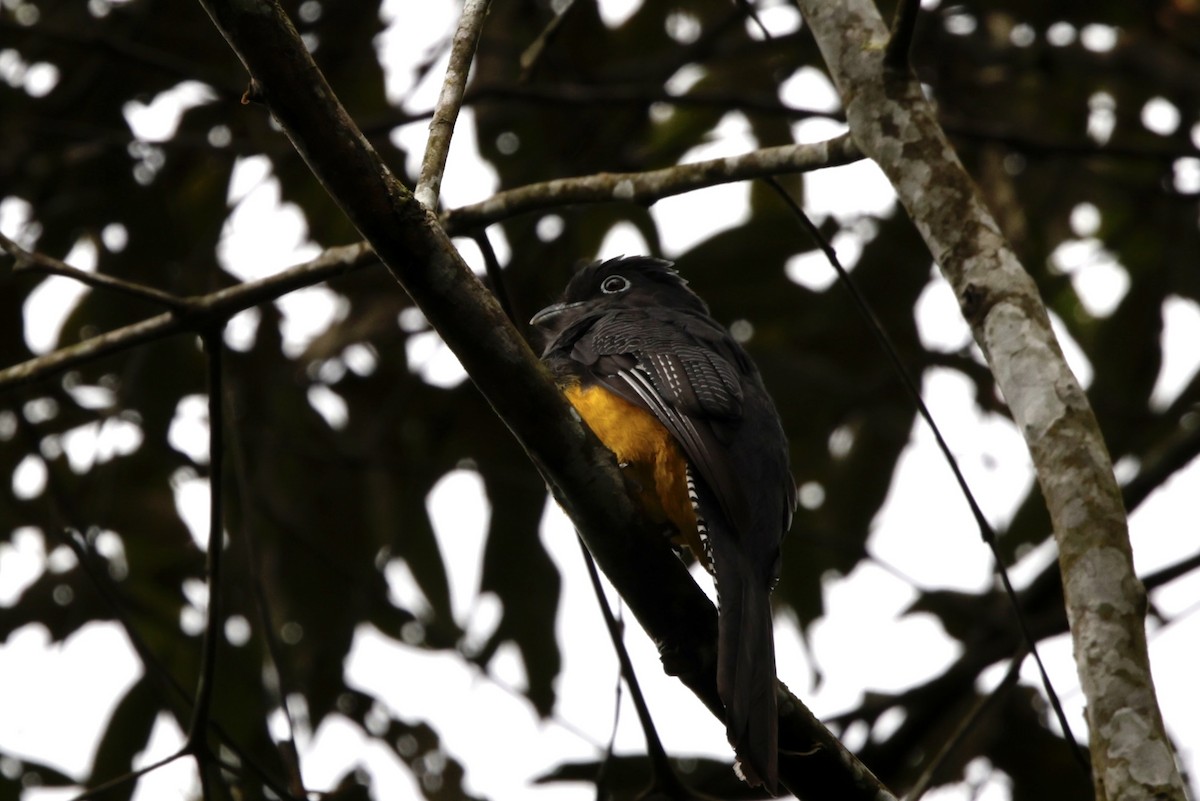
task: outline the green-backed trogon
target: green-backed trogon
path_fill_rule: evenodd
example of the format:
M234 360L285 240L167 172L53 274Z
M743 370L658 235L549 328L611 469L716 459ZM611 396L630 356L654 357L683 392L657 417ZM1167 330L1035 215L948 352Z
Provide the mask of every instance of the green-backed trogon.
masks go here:
M713 575L719 600L718 689L725 707L727 735L738 756L743 777L774 792L777 786L777 698L770 593L780 572L781 542L790 525L797 493L790 474L787 442L776 410L750 357L668 262L646 256L599 261L584 268L571 279L560 302L539 312L532 321L548 338L543 357L573 406L641 490L642 502Z

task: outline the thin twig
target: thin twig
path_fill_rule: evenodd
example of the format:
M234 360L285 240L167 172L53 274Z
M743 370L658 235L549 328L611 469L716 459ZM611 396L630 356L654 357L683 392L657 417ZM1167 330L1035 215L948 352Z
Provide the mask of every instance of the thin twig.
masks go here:
M1200 453L1200 426L1187 428L1177 423L1175 429L1162 442L1156 443L1151 451L1144 457L1138 473L1121 488L1124 506L1131 512L1156 489L1164 484L1166 480L1194 460Z
M894 70L906 70L910 63L910 53L922 0L900 0L896 8L884 60L885 67Z
M687 793L684 786L673 769L654 724L622 637L621 629L607 602L596 565L583 539L579 536L578 541L595 595L611 641L619 661L621 673L627 686L646 740L647 751L653 771L652 787L647 794L654 795L655 790L669 798L682 797Z
M353 245L330 248L316 258L266 278L241 284L206 295L187 298L188 314L165 313L82 341L0 371L0 389L22 385L94 360L101 356L122 351L184 331L198 331L217 320L227 319L238 312L278 298L296 289L312 285L377 262L369 244L359 243Z
M201 662L192 717L187 734L186 749L194 755L198 763L204 801L211 799L208 773L212 756L207 739L207 730L211 709L216 670L216 655L221 633L221 575L224 528L223 523L223 423L222 380L223 326L216 326L203 332L208 370L210 518L207 544L207 572L208 588L207 619L201 647Z
M436 209L454 127L462 102L469 71L489 4L489 0L465 0L462 16L453 39L447 71L429 128L429 133L418 182L414 195L425 208Z
M506 282L494 248L485 229L480 229L472 237L479 248L484 259L485 269L493 292L510 322L515 326L520 326L523 322L523 318L517 315L513 301L508 291Z
M1011 660L1009 667L999 685L990 693L978 699L944 742L935 756L925 767L915 783L906 795L903 801L918 801L926 791L945 762L970 731L979 723L983 715L1002 694L1015 686L1020 674L1020 668L1028 651L1024 649Z
M102 796L109 791L126 783L136 781L142 777L179 759L188 755L187 746L158 761L112 779L89 789L78 795L73 797L72 801L83 801Z
M750 0L735 0L736 4L746 18L752 21L758 28L766 41L773 41L774 38L761 19L756 9Z
M610 734L605 745L603 756L598 765L593 782L595 786L595 801L604 801L611 795L607 790L609 769L613 762L615 754L615 742L619 729L623 699L624 677L623 667L619 663L617 676L613 689L613 714Z
M291 790L296 797L306 798L308 794L305 788L295 736L297 728L287 697L288 683L283 670L285 660L272 618L270 601L266 589L267 583L257 545L257 538L253 536L240 537L245 552L253 597L261 628L261 637L265 645L266 668L274 671L276 682L274 701L278 703L287 725L287 730L280 740L283 761L287 770ZM250 515L259 513L248 480L250 472L246 464L245 451L237 437L230 437L227 446L230 455L232 472L242 496L240 505L244 518L242 530L252 530Z
M658 170L630 173L604 173L532 184L499 193L482 202L449 210L442 215L442 223L447 230L456 234L526 212L578 203L623 202L650 204L663 198L711 186L773 175L810 171L849 163L862 158L847 133L819 143L786 145L766 148L737 156L679 165Z
M1200 552L1153 572L1141 578L1144 585L1148 590L1157 588L1185 575L1200 567Z
M188 307L188 300L158 289L106 275L82 270L46 254L25 249L4 235L0 233L0 249L12 255L15 260L14 273L33 270L68 277L92 287L108 289L155 303L173 311L182 311Z
M1085 773L1090 776L1091 770L1090 761L1074 737L1064 710L1039 654L1036 639L1032 633L1001 556L995 531L981 509L940 429L922 398L919 386L900 358L898 352L872 308L838 258L835 250L799 205L774 178L766 178L767 182L781 197L817 244L837 273L892 365L895 372L916 404L919 413L933 433L936 443L953 475L977 525L981 537L993 554L995 570L1010 601L1024 641L1035 661L1051 705L1069 743L1073 745L1072 752Z
M556 36L568 14L575 6L575 0L567 0L563 7L557 11L538 36L522 53L519 59L521 70L517 83L523 85L528 83L534 75L548 46Z

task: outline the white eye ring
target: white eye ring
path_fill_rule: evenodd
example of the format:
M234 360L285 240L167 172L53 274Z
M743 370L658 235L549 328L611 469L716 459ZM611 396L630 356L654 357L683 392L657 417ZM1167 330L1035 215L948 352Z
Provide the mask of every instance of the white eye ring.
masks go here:
M631 287L631 282L623 276L614 274L604 279L600 286L601 292L605 294L616 294L627 290Z

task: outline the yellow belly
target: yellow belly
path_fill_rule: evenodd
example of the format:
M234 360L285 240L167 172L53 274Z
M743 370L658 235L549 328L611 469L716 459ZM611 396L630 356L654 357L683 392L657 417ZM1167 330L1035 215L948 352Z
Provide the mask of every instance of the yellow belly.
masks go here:
M654 521L672 524L676 532L673 541L679 545L685 545L707 567L707 561L698 533L696 515L687 491L687 462L679 445L664 426L649 412L600 386L584 387L575 384L564 389L567 398L589 427L624 467L625 474L638 489L641 501Z

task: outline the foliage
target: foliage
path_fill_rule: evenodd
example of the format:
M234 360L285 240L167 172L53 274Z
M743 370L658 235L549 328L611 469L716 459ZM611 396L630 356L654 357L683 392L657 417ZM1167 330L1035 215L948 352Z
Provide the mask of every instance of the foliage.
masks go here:
M554 633L560 579L537 537L546 495L540 478L470 384L435 386L409 363L410 347L427 329L385 271L370 266L327 282L341 305L336 321L299 353L285 346L278 307L263 303L253 337L226 358L228 571L221 591L225 613L249 621L250 641L221 647L213 717L266 774L289 776L288 758L266 727L280 696L259 680L270 661L285 692L302 695L312 727L337 710L389 745L427 780L438 733L423 721L370 722L371 699L347 684L342 665L357 627L371 625L405 647L452 651L485 667L503 643L515 644L528 671L528 700L542 716L553 710L560 657ZM1140 464L1133 505L1196 454L1200 380L1166 405L1149 400L1160 370L1164 302L1173 297L1200 303L1196 172L1200 13L1178 2L1049 5L970 0L921 13L913 57L962 156L1052 308L1094 369L1089 394L1113 456ZM197 4L38 1L4 4L0 192L31 210L16 240L60 259L83 242L95 251L97 271L187 297L235 285L220 256L230 218L229 181L238 159L266 155L285 199L302 210L311 240L324 248L359 237L265 114L242 102L246 73ZM65 572L46 571L0 614L0 642L25 625L41 624L59 641L93 620L119 619L134 631L155 663L119 703L86 781L90 787L127 771L161 710L187 721L187 706L162 680L195 686L201 642L179 624L193 605L186 588L205 579L204 556L179 515L173 488L210 472L207 458L172 444L171 425L185 399L204 392L204 357L194 337L180 334L0 394L0 476L40 461L49 478L32 493L9 481L0 486L0 543L30 528L78 557ZM591 2L572 5L532 66L520 59L553 17L548 2L495 3L486 22L468 95L480 152L506 188L567 176L666 168L711 139L727 114L739 113L761 147L790 143L796 121L832 115L780 101L780 85L800 69L824 66L803 27L765 39L736 3L695 0L685 4L646 3L616 28L607 27ZM751 349L784 416L797 483L821 497L799 509L776 601L806 629L823 615L821 586L870 559L867 541L915 422L913 406L841 287L812 290L787 279L789 261L812 248L776 196L753 184L748 218L675 256L678 266L720 319L752 324ZM860 750L865 762L896 790L910 785L976 698L975 677L1019 649L1010 613L989 594L953 598L929 591L913 607L936 615L965 653L943 676L894 698L869 698L837 721L844 726L900 708L904 725ZM913 312L931 279L929 255L901 212L824 223L862 246L853 273L913 373L949 368L970 380L980 408L1003 415L990 375L967 345L948 353L922 344ZM402 173L407 159L388 134L423 110L389 96L373 39L383 29L377 6L284 2L338 96L392 168ZM656 219L644 208L613 202L506 218L488 233L508 244L502 279L521 320L555 294L579 259L592 255L617 223L628 222L661 251ZM1069 749L1048 727L1037 695L1023 688L995 698L993 720L959 745L936 779L952 781L980 754L1011 775L1014 799L1087 797L1087 780L1062 766ZM491 507L479 591L496 593L505 613L487 642L467 645L452 612L445 559L475 557L439 551L424 501L440 478L463 465L479 472ZM145 299L91 289L72 308L55 346L62 347L161 312ZM212 99L185 111L175 132L154 143L132 137L126 111L188 81L203 82ZM33 359L25 338L27 299L46 279L36 272L0 274L0 365ZM1096 311L1078 291L1086 267L1064 268L1064 248L1082 242L1126 273L1130 287L1113 309ZM67 459L70 432L134 427L138 446L79 465ZM1035 489L1002 535L1003 553L1014 561L1050 531ZM1051 572L1025 598L1042 636L1062 630L1061 600ZM429 604L405 609L390 595L384 569L396 559L406 563ZM429 798L461 797L463 767L451 760L424 788ZM1185 123L1157 133L1139 115L1154 97L1168 100ZM325 417L313 404L314 391L337 393L345 419ZM0 797L17 797L21 777L3 772ZM58 78L48 92L38 86L49 64ZM787 17L790 8L762 2L763 13ZM431 41L428 67L443 47Z

